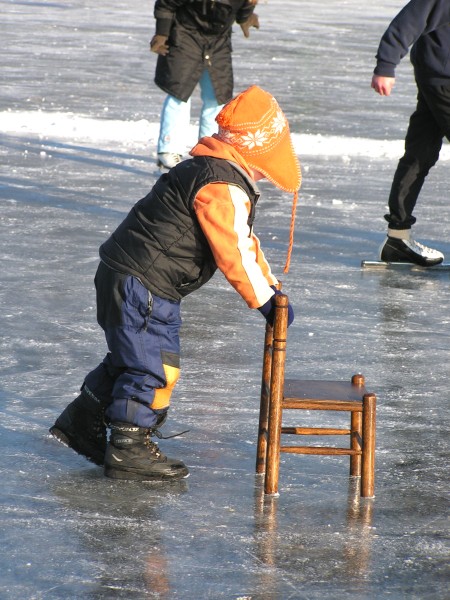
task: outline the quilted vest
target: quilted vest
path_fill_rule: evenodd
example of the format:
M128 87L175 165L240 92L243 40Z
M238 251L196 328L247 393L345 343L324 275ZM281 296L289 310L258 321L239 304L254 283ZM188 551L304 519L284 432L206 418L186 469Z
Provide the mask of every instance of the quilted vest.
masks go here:
M100 248L100 256L103 262L117 271L137 276L148 290L158 296L178 302L185 296L201 287L211 278L217 268L210 248L196 217L193 204L199 190L210 183L221 182L239 186L249 197L251 205L248 223L251 228L259 194L253 182L239 166L226 160L202 156L184 161L160 177L148 195L136 203L124 220L110 237Z

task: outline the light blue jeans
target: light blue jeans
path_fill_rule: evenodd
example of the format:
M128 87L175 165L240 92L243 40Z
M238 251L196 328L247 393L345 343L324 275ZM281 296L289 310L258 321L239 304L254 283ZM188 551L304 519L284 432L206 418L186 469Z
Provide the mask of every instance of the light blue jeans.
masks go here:
M157 153L174 153L182 155L185 153L187 133L190 122L191 104L190 97L187 102L180 101L169 94L164 102L161 115L160 128ZM199 126L199 139L204 136L209 136L217 132L217 126L215 118L223 106L218 104L209 74L205 68L199 82L202 105Z

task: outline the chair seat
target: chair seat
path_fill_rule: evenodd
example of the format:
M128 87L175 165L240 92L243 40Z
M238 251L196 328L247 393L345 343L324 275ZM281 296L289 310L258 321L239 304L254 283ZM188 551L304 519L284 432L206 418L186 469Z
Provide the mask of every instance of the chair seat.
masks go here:
M367 391L364 385L355 385L348 381L305 380L295 379L285 379L284 383L283 404L283 408L290 408L294 409L300 405L304 409L323 410L362 411L362 400Z

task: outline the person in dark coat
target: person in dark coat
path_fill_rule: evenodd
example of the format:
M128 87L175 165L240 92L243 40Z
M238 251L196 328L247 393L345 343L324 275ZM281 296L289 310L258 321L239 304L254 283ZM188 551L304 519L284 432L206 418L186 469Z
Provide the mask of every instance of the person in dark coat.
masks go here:
M444 257L442 253L418 243L411 238L411 227L417 220L412 214L425 179L431 167L437 162L444 137L450 140L450 0L411 0L392 21L382 37L376 57L377 63L372 80L372 88L382 96L389 96L395 82L395 69L412 45L410 56L418 89L417 108L411 116L405 142L405 154L400 160L394 176L389 199L389 213L384 217L388 222L388 235L380 250L380 259L389 262L409 262L425 266L440 264Z
M154 81L159 88L168 94L162 108L159 137L157 146L158 166L162 168L171 168L181 160L183 152L183 133L189 124L190 118L191 97L196 85L200 85L202 105L199 127L199 139L217 132L215 118L225 103L232 98L233 90L232 46L231 42L232 26L235 21L240 25L246 38L251 27L259 27L258 17L253 11L258 0L156 0L154 8L156 23L156 32L150 43L150 50L158 54Z

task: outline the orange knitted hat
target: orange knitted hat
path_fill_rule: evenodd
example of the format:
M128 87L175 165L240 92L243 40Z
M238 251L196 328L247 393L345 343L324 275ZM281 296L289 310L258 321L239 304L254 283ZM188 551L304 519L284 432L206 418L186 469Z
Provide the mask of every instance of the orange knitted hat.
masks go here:
M288 272L292 249L296 206L301 180L301 171L299 162L293 146L288 123L286 118L274 97L269 93L255 85L250 87L226 104L216 117L219 128L217 136L223 141L232 145L246 161L248 165L261 173L278 188L284 191L294 193L294 198L292 210L288 256L284 271Z

